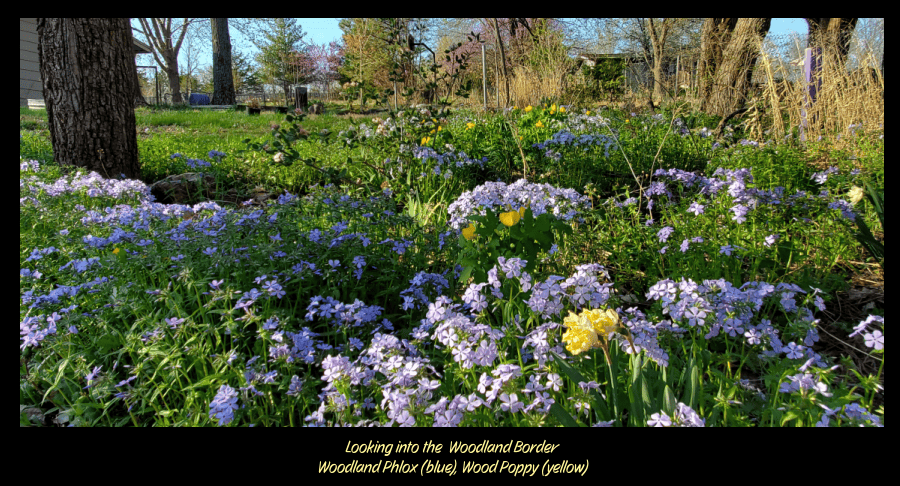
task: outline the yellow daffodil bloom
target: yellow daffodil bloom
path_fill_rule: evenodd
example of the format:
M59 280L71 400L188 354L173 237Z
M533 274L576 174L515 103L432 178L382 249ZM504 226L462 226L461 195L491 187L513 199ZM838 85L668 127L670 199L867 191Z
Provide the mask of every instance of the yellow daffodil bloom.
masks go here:
M562 113L564 113L566 111L565 108L566 107L560 106L559 108L559 112Z
M468 240L472 240L474 237L475 231L476 229L474 225L470 224L468 227L462 230L462 235Z
M608 340L609 335L619 327L619 317L615 310L611 309L608 309L604 311L597 309L592 310L586 310L584 313L590 321L594 329L599 335Z
M610 335L619 325L619 316L612 308L604 311L597 309L588 309L579 314L575 314L570 311L568 317L564 318L564 324L567 328L562 340L567 344L566 349L575 355L593 348L600 347L608 340Z
M591 113L590 109L589 111L588 109L585 114L586 115L588 115L588 117Z
M544 126L541 121L538 121L535 126L539 128Z
M533 107L530 105L526 107L525 110L526 113L532 111Z
M425 145L431 141L430 137L423 137L422 142L421 140L421 145Z
M437 128L437 131L441 131L442 129L441 125L440 127L439 125Z
M858 203L863 199L865 195L863 189L858 186L853 186L850 190L848 194L851 204L855 206Z

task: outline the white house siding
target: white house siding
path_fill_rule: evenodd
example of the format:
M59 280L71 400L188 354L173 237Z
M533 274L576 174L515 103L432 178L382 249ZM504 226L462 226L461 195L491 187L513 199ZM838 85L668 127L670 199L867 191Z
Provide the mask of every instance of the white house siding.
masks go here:
M38 49L38 38L36 30L36 18L20 18L20 106L27 106L27 99L43 99L42 90L42 85L39 68Z
M43 90L39 67L38 46L38 37L36 27L36 18L20 18L20 106L27 106L27 99L38 99L43 100ZM150 53L150 47L134 38L135 54Z

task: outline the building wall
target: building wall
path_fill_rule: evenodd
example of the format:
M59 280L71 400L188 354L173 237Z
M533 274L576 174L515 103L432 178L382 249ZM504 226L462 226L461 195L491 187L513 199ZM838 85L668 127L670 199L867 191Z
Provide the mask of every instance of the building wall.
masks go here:
M27 106L27 99L43 99L43 89L39 66L38 45L38 36L36 28L36 18L20 18L20 106ZM151 52L150 47L134 38L135 54Z
M42 89L42 85L39 68L38 49L38 38L36 28L36 18L20 18L20 106L27 106L27 99L43 99Z

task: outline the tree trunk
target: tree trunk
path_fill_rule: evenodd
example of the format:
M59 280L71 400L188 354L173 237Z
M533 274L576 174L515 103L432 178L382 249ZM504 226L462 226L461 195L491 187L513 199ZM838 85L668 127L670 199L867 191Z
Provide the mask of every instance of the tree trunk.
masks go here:
M213 66L214 90L211 105L235 105L235 92L232 71L231 45L227 18L211 18L212 43L213 47Z
M55 162L61 165L78 166L98 173L105 178L116 178L123 174L127 178L140 179L134 110L135 72L134 47L131 41L129 19L124 18L37 18L39 63Z
M652 72L654 85L652 90L654 103L659 103L663 100L665 84L663 83L662 70L664 63L664 50L669 31L674 19L669 18L665 18L657 31L657 24L652 18L648 18L648 24L653 56Z
M501 66L505 84L505 101L504 108L509 106L510 98L510 93L508 71L507 72L505 50L500 32L499 25L497 18L493 18L493 21L495 33L499 47L501 59Z
M727 116L742 107L747 100L750 91L753 69L759 55L759 47L761 39L765 37L771 24L771 19L765 18L739 18L729 40L722 50L722 59L716 69L708 89L708 96L701 101L702 110L712 115Z
M165 53L164 57L166 60L166 65L164 66L167 76L173 103L181 103L183 100L181 93L181 87L179 74L177 66L177 57L172 53Z
M134 82L134 95L133 93L134 105L135 107L140 106L147 106L148 104L144 98L141 90L140 83L137 72L135 67Z
M842 72L845 63L850 49L850 41L858 19L854 18L806 18L809 30L808 41L808 47L823 47L823 58L826 63L832 63L838 72Z
M738 18L707 18L702 27L701 36L701 52L698 64L698 80L699 96L702 102L708 100L711 94L715 74L718 67L722 62L724 49L730 41L733 32L737 24ZM705 111L706 107L701 104L701 111Z

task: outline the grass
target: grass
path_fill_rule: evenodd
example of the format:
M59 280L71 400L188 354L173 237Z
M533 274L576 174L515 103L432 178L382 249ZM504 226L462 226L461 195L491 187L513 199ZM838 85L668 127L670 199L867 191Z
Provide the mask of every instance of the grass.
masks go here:
M849 204L853 186L884 188L884 133L859 131L836 148L830 138L803 147L789 139L776 144L744 140L739 129L716 141L707 135L719 120L672 106L657 115L559 106L551 102L503 113L409 110L376 119L340 116L331 104L323 115L297 120L282 115L161 109L136 109L144 184L193 169L191 158L208 161L207 171L248 200L258 184L279 198L249 207L192 200L183 205L151 203L140 181L110 181L54 164L44 112L20 110L20 422L24 425L419 425L522 426L597 425L624 426L668 425L747 426L883 424L883 265L856 240L859 218L883 242L883 227L872 198ZM871 306L852 295L863 281L873 281L882 298ZM529 244L546 241L531 272L521 273ZM458 279L472 265L490 278L483 282ZM559 232L541 224L543 211L572 231ZM468 223L481 229L469 240L459 232Z

